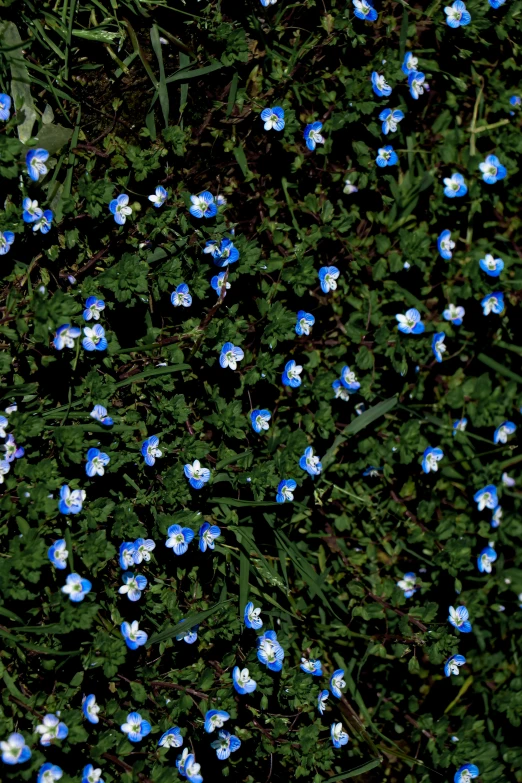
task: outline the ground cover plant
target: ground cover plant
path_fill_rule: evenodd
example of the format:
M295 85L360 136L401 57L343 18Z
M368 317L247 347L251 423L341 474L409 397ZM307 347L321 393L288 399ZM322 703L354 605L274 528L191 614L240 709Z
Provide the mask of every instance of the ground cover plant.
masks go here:
M416 781L522 780L521 563L521 300L522 1L470 0L466 3L345 0L206 2L115 0L3 1L0 27L1 347L0 646L2 780L70 783L203 781Z

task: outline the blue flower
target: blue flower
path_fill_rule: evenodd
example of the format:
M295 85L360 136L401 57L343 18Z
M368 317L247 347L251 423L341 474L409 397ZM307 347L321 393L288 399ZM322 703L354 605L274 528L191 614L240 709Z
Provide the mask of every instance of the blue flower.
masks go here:
M427 475L430 471L437 472L438 470L438 463L444 456L443 451L439 448L427 447L423 454L422 465L423 470Z
M190 199L192 203L192 205L189 210L190 214L194 217L199 218L213 218L217 213L217 206L212 195L209 191L205 191L197 195L191 195Z
M409 573L404 574L403 579L398 581L396 586L400 589L403 590L405 598L409 598L413 596L416 591L415 585L416 581L416 574L412 572L407 572Z
M246 627L250 629L259 630L263 626L263 622L260 617L261 612L261 608L255 608L253 601L246 604L244 611L244 620Z
M271 418L271 414L268 410L262 409L255 409L250 413L251 423L253 428L256 433L259 433L263 430L269 430L269 422Z
M392 94L392 89L387 83L384 75L380 75L375 70L371 75L372 88L375 94L379 97L387 97Z
M186 283L182 283L177 286L175 290L171 295L171 301L172 305L176 307L178 306L189 307L192 303L192 297L189 292L189 287Z
M227 238L223 238L218 246L216 242L212 240L207 241L203 252L211 254L215 265L222 268L238 261L240 257L240 253L239 252L231 240Z
M125 621L121 623L120 630L126 644L129 649L134 650L146 643L148 639L147 633L139 629L139 625L138 621L133 621L130 623Z
M497 488L493 485L489 485L478 491L474 494L473 499L477 504L479 512L485 508L494 509L498 504Z
M312 476L320 475L322 467L319 457L315 456L314 457L313 448L308 446L299 461L299 467Z
M485 296L481 301L481 305L483 308L483 315L487 315L492 312L495 314L501 314L504 309L504 294L500 292L494 292Z
M278 0L260 0L261 4L263 7L267 7L271 5L275 5L277 1Z
M382 131L384 135L388 135L391 132L397 132L398 124L405 116L401 110L393 110L388 108L379 113L379 118L382 122Z
M68 552L66 548L66 543L64 539L58 539L48 550L48 556L50 561L57 569L62 570L66 569L67 565Z
M148 196L148 200L152 202L152 203L155 208L159 208L163 206L168 197L168 193L166 189L161 186L157 186L154 194Z
M490 155L486 157L485 161L479 164L479 168L483 176L483 181L489 184L494 184L498 181L506 177L507 173L507 169L503 166L495 155Z
M318 704L318 710L321 715L323 715L325 711L326 707L326 702L329 696L329 692L326 688L319 693L317 702Z
M337 286L337 280L340 274L339 270L334 266L326 266L320 268L318 275L322 291L325 293L336 290Z
M219 360L221 368L229 368L234 371L237 369L237 363L244 358L244 353L242 349L230 342L227 342L222 346Z
M87 493L83 490L70 490L67 484L61 487L60 492L59 511L64 514L76 514L80 512Z
M264 123L264 128L267 132L272 129L279 131L283 130L285 126L284 115L284 109L278 106L270 108L265 108L261 113L261 118Z
M298 388L301 384L301 380L300 375L302 371L303 367L296 364L295 360L291 360L286 363L284 371L282 375L282 383L293 388Z
M144 458L146 465L151 466L155 464L156 459L162 457L162 451L158 448L159 442L159 438L156 436L151 436L142 442L141 453Z
M118 590L119 594L127 594L128 599L133 602L137 601L141 598L142 592L147 585L147 578L142 575L134 575L134 573L127 571L122 576L123 585Z
M96 701L96 697L94 694L90 694L83 699L82 704L82 711L84 716L90 723L94 724L98 724L99 720L98 713L100 712L100 708Z
M87 764L83 769L82 775L82 779L81 783L105 783L101 777L102 772L101 768L96 768L91 764Z
M423 94L425 90L428 91L429 89L428 85L425 82L425 77L424 73L420 72L414 72L409 74L408 79L408 87L409 87L411 96L416 100L418 100L419 96Z
M465 431L468 422L467 418L464 418L454 421L453 426L453 436L455 436L457 432L461 431Z
M255 692L257 685L256 681L251 678L249 674L249 670L245 668L241 670L238 666L235 666L232 673L233 685L238 694L243 695Z
M134 542L133 555L133 560L134 564L139 565L142 561L149 562L151 559L151 552L155 549L156 545L152 539L145 539L141 537Z
M126 194L120 194L117 198L112 200L109 205L109 210L114 216L115 222L119 225L124 225L128 216L132 215L132 208L128 206L129 200L129 196Z
M489 276L498 278L504 267L504 263L503 260L499 258L495 259L492 254L486 254L485 258L479 260L479 264L481 269Z
M27 151L26 160L27 172L32 181L38 181L40 177L44 177L48 172L47 166L45 164L49 157L49 153L46 149L38 148Z
M186 553L189 545L195 536L194 531L188 528L182 528L179 524L169 526L167 533L168 537L165 546L174 550L174 553L179 556Z
M33 232L39 231L43 234L47 234L50 230L53 217L53 212L50 210L45 210L40 218L33 225Z
M135 543L129 542L124 542L120 545L119 554L119 560L120 566L122 570L126 570L134 564Z
M344 366L341 372L340 380L342 384L345 388L351 392L355 392L359 390L361 385L358 381L355 372L351 371L349 366Z
M434 356L437 362L442 362L442 354L447 350L446 346L444 342L446 336L444 332L434 333L432 340L432 351Z
M8 419L4 416L0 415L0 437L5 439L6 435L6 429L8 425Z
M378 477L380 472L384 469L380 467L369 466L369 467L364 470L362 474L363 476Z
M345 182L345 186L343 189L343 193L350 195L358 192L358 188L354 185L351 183L350 179L346 179Z
M43 211L38 205L38 201L28 198L24 198L22 203L23 207L23 221L27 223L32 223L38 221L43 215Z
M347 744L348 744L349 738L348 734L344 731L342 722L335 723L335 722L331 724L331 739L334 747L339 748Z
M444 672L446 677L450 677L452 674L458 676L459 674L459 667L465 664L466 660L464 656L456 654L449 657L446 661L444 665Z
M96 324L92 327L84 327L83 331L85 336L82 341L82 345L85 350L90 352L95 351L102 351L107 349L108 343L105 337L105 330L100 324Z
M373 22L377 20L378 16L377 11L373 7L369 0L352 0L354 7L354 13L356 17L365 21Z
M297 484L293 479L283 479L279 484L277 489L276 500L279 503L291 502L294 499L293 492L296 488Z
M223 710L210 710L206 712L204 723L204 728L207 733L211 733L217 728L222 728L224 724L230 717L229 713Z
M0 121L8 121L10 117L11 99L8 95L4 93L0 93Z
M497 9L503 5L507 1L505 0L489 0L490 5L493 9Z
M332 382L332 387L334 391L335 399L339 398L344 401L348 401L350 397L349 393L344 387L341 380L337 379Z
M9 735L6 741L0 742L0 749L2 753L2 760L5 764L14 765L23 763L31 757L31 749L26 745L24 737L19 733L16 732Z
M231 288L231 284L227 280L225 283L225 272L220 272L218 276L213 276L211 280L211 286L216 292L218 296L224 298L226 295L226 291Z
M102 300L94 296L87 297L85 304L85 308L83 312L83 317L85 321L93 320L98 321L100 318L100 312L105 309L105 302Z
M303 672L315 676L322 676L322 665L320 660L316 659L307 659L303 657L301 659L300 667Z
M450 27L455 28L469 24L471 20L471 16L467 10L465 3L460 0L455 0L452 6L445 7L444 11L447 17L446 21Z
M83 601L86 595L91 591L92 583L88 580L79 576L77 573L72 573L67 576L65 585L60 589L64 594L68 595L70 600L75 603Z
M15 237L14 233L10 231L0 232L0 255L4 255L8 253L12 244L14 243Z
M321 122L317 121L310 124L306 125L304 132L304 138L308 149L312 151L316 149L317 144L324 144L325 140L320 132L323 126Z
M505 487L511 488L515 486L516 482L516 480L508 475L505 471L502 475L502 482Z
M510 105L514 106L515 107L522 105L522 98L519 96L511 96L509 100Z
M453 607L449 607L449 612L448 621L458 630L463 633L468 633L472 631L472 626L469 620L469 613L466 607L460 606L456 609Z
M69 324L64 324L57 328L53 341L53 345L56 350L61 350L65 347L70 348L74 348L75 345L74 340L79 337L81 333L81 328L72 326Z
M58 715L52 714L46 714L43 719L42 724L38 725L35 730L40 736L40 744L44 747L50 746L52 741L64 739L68 736L68 729L64 722L60 722Z
M235 735L231 735L228 731L222 730L218 733L219 739L211 743L211 747L215 749L218 759L223 760L228 759L231 753L237 751L241 745L241 741Z
M378 154L376 160L377 165L380 167L385 167L398 164L398 158L397 154L393 149L391 145L386 146L378 149Z
M90 477L96 475L103 476L105 471L105 466L109 464L110 458L108 455L95 448L88 449L87 455L86 474Z
M507 439L509 435L513 434L516 430L516 426L513 422L505 421L495 430L493 440L495 444L501 443L503 444L507 443Z
M502 506L498 505L494 508L491 523L491 528L497 528L501 525L502 510Z
M395 316L398 323L398 328L400 332L407 334L413 333L414 334L420 334L424 332L425 327L421 320L421 314L414 308L408 309L405 315L399 314Z
M189 480L189 484L195 489L200 489L210 480L210 469L201 467L199 460L195 460L192 465L188 464L184 464L184 474Z
M401 66L403 73L407 76L409 76L411 72L416 72L418 64L418 59L410 52L405 54L403 62Z
M25 452L24 448L18 447L12 434L9 434L5 442L2 447L5 452L5 460L9 463L24 456Z
M205 552L208 548L214 550L215 546L215 539L221 535L221 531L219 527L215 525L211 525L207 522L204 522L199 531L199 548L201 552Z
M262 664L266 665L269 670L276 672L281 671L285 654L283 648L277 640L277 636L274 631L270 630L257 638L257 643L258 647L257 654L258 659Z
M111 426L113 423L113 419L107 416L107 410L104 406L100 405L95 405L93 409L90 414L91 417L98 421L102 424L106 426Z
M452 251L455 247L455 242L451 240L451 232L448 230L443 230L437 239L437 244L440 256L445 260L450 260L452 257Z
M186 758L184 767L185 775L189 783L203 783L203 778L200 773L201 768L199 763L196 763L194 754L188 754Z
M297 312L297 321L295 327L295 331L298 336L306 335L306 336L310 335L310 331L315 322L315 318L313 315L302 310Z
M332 693L336 698L341 699L342 697L342 690L346 685L346 684L343 678L345 673L343 669L338 669L331 675L329 683L330 689Z
M151 732L151 724L146 720L144 720L140 714L136 712L132 712L128 714L126 722L120 726L122 732L127 735L127 738L132 742L139 742Z
M460 767L457 771L454 776L454 783L469 783L469 781L479 775L479 768L472 764L465 764Z
M458 173L453 173L450 178L444 178L444 194L449 198L461 197L465 196L468 190L463 176Z
M163 747L169 748L174 747L181 747L183 744L183 738L181 735L181 730L177 727L172 727L162 734L158 742L158 746Z
M486 546L481 552L477 559L477 563L478 569L481 573L488 573L488 574L492 572L492 564L497 558L497 552L490 546Z
M176 640L179 641L184 640L188 644L193 644L197 639L197 631L200 626L196 625L187 629L176 635ZM185 621L183 618L179 623L184 623Z
M37 783L54 783L62 777L63 771L60 767L49 762L42 765L39 769L37 775Z

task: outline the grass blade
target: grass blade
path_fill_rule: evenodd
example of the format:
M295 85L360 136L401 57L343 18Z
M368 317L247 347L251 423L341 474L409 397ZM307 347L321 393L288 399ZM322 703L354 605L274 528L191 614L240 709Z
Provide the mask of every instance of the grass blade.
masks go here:
M165 77L165 73L162 50L157 25L153 25L150 33L152 46L157 58L159 67L159 78L158 91L160 104L166 129L168 127L169 115L169 101L168 90Z
M339 447L349 435L353 435L359 432L390 411L397 405L398 398L394 396L384 400L355 418L334 441L322 460L323 471L334 462L337 451Z

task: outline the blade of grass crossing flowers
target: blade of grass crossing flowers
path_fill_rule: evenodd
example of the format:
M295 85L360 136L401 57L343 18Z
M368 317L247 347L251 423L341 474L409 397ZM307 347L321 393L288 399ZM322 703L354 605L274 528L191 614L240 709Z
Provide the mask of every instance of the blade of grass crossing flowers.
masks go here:
M228 599L219 602L209 609L191 614L187 615L184 619L179 621L176 625L154 634L148 641L146 647L148 647L176 636L183 631L188 631L201 623L223 608L226 604L230 603L233 599Z
M382 764L382 759L374 759L374 760L337 775L328 778L328 783L336 783L337 781L341 781L367 773L376 767Z
M480 353L477 358L481 362L505 377L518 382L518 383L522 383L522 376L505 367L505 366L494 360L482 353Z

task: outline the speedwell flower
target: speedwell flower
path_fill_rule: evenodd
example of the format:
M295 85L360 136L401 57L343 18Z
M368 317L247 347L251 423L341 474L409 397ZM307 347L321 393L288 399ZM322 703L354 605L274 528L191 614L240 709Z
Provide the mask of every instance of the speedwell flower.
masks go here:
M469 620L469 613L466 607L460 606L456 609L453 607L449 607L449 612L448 621L458 630L463 633L468 633L472 631L472 626Z
M159 438L156 436L151 436L142 442L141 453L144 458L145 462L148 466L154 466L156 459L162 457L162 451L158 448L159 442Z
M306 335L306 336L310 335L310 331L315 322L315 318L313 315L302 310L297 312L297 321L295 327L295 331L298 336Z
M297 484L293 479L283 479L279 484L277 489L276 500L279 503L291 502L294 499L293 492L296 488Z
M184 474L189 480L189 484L195 489L200 489L210 480L210 469L201 467L199 460L195 460L192 465L188 464L184 464Z
M392 88L388 84L384 75L380 75L375 70L371 75L372 88L375 94L379 97L388 97L392 92Z
M378 149L378 154L376 160L377 165L380 167L385 167L398 164L398 158L397 154L393 149L392 145L387 145L384 147Z
M271 418L271 414L268 410L264 409L255 409L250 413L251 423L253 428L256 433L260 433L261 431L269 429L269 422Z
M377 20L378 16L377 12L369 0L352 0L354 8L354 13L356 17L365 21L373 22Z
M110 458L107 454L103 453L97 448L92 448L88 450L87 455L86 473L90 478L96 475L103 476L105 471L105 466L109 464Z
M232 673L233 685L237 693L241 695L249 694L256 690L257 685L256 681L251 678L247 668L240 670L239 666L235 666Z
M502 507L498 504L493 511L491 522L491 528L497 528L501 525L502 511Z
M341 398L344 401L348 401L350 397L350 393L345 389L340 379L337 379L332 382L332 387L334 391L335 399Z
M401 110L393 110L388 108L379 113L379 119L382 123L382 131L384 135L388 135L391 132L397 132L398 124L405 116Z
M217 728L222 728L224 724L230 717L229 713L223 710L210 710L206 712L204 724L204 728L207 733L211 733Z
M302 656L300 664L300 669L305 673L310 674L314 676L322 676L322 665L320 659L307 659Z
M127 594L128 599L133 602L137 601L141 598L142 592L147 585L147 578L142 575L135 575L131 572L126 571L122 576L123 584L118 590L119 594Z
M141 537L134 542L133 555L133 560L134 564L141 564L142 561L149 562L151 559L151 552L155 549L156 545L152 539L145 539Z
M296 364L295 360L291 360L286 363L284 371L282 375L282 381L283 385L287 385L293 388L299 387L302 381L300 377L303 367Z
M134 564L135 543L131 542L124 542L120 545L119 554L119 560L120 566L122 570L127 570L130 566Z
M354 185L351 183L350 179L346 179L345 182L345 186L343 189L343 193L350 195L358 192L358 188Z
M215 265L219 267L225 267L239 260L240 256L239 252L231 240L227 238L221 240L219 247L212 252L212 257ZM208 252L205 248L204 252Z
M37 221L33 223L33 232L39 231L43 234L47 234L50 230L53 217L53 212L50 210L45 210L41 216Z
M129 200L129 196L126 194L120 194L117 198L112 200L109 205L109 210L114 216L114 220L119 225L124 225L128 216L132 215L132 208L128 206Z
M168 538L165 544L166 547L173 549L174 553L179 556L187 552L189 544L193 540L195 533L189 528L183 528L179 525L170 525L167 531Z
M0 460L0 485L4 483L4 476L8 474L10 470L10 463L6 460Z
M105 783L101 777L102 772L101 768L96 768L91 764L87 764L83 769L82 775L82 779L81 783Z
M148 200L152 202L153 206L156 208L161 208L167 199L168 195L167 190L161 186L157 186L154 194L148 196Z
M361 385L358 381L355 372L351 370L349 366L344 366L341 372L340 380L342 384L345 388L351 392L355 392L359 390Z
M264 123L264 128L267 132L272 129L279 131L283 130L285 126L284 111L282 107L276 106L271 108L265 108L261 113L261 118Z
M0 255L4 255L8 253L12 244L14 243L15 237L14 233L10 231L0 232Z
M505 4L506 0L489 0L489 3L492 8L497 9L503 5Z
M69 324L64 324L57 328L53 341L53 345L56 350L61 350L65 347L70 348L74 348L75 345L74 340L79 337L81 333L81 328L72 326Z
M214 196L209 191L205 191L197 195L191 195L190 200L191 198L192 205L189 210L190 214L194 217L199 218L213 218L217 213L217 206L214 201Z
M494 184L505 177L507 173L507 169L503 166L495 155L490 155L486 157L485 161L479 164L479 168L482 173L483 181L487 184Z
M313 448L308 446L299 461L299 467L312 476L320 475L322 469L322 465L319 457L315 456L314 457Z
M204 522L199 531L199 548L201 552L205 552L208 548L213 550L215 547L215 540L221 535L221 531L219 527L215 525L211 525L207 522Z
M98 421L102 424L106 426L111 426L114 420L107 415L107 410L104 406L100 405L95 405L93 409L90 414L91 417Z
M446 336L444 332L434 333L432 340L432 351L434 356L437 362L442 362L442 353L446 352L447 348L444 342Z
M62 570L66 569L67 565L68 552L66 548L66 543L64 539L58 539L48 550L48 556L50 561L57 569Z
M321 715L323 715L326 708L326 702L329 696L329 692L326 688L319 693L318 698L318 710Z
M449 657L446 661L444 665L444 672L447 678L452 674L458 676L459 674L459 667L465 664L466 660L464 656L456 654Z
M451 238L451 232L448 230L443 230L437 239L437 244L440 256L445 260L450 260L452 257L452 251L455 247L455 242Z
M460 326L462 324L465 313L465 309L460 306L456 306L450 303L448 306L448 308L443 311L443 316L445 320L450 321L456 326Z
M429 91L429 86L425 82L425 77L424 73L420 72L414 72L409 74L408 79L408 85L411 95L416 101L425 91Z
M498 504L497 488L493 485L488 485L475 493L473 499L477 504L479 512L485 508L494 509Z
M121 623L120 630L126 644L128 648L132 650L136 649L140 646L142 646L147 642L148 638L147 633L139 629L139 625L138 621L133 621L130 623L125 621Z
M127 738L132 742L139 742L150 733L152 727L148 721L143 719L139 712L132 712L128 714L126 722L120 726L122 732L127 735Z
M281 645L277 640L277 636L274 631L268 630L263 635L258 637L257 642L258 646L257 655L258 659L262 664L266 665L269 670L276 672L281 671L285 654Z
M329 683L331 692L336 698L341 699L342 697L342 689L347 685L343 678L345 673L343 669L338 669L331 675Z
M11 100L10 96L4 93L0 93L0 121L8 121L10 116Z
M22 734L16 732L9 735L7 740L0 742L0 749L2 753L2 760L5 764L14 765L23 763L31 757L31 749L26 745L25 740Z
M411 72L415 72L417 70L418 62L418 58L414 56L411 52L405 54L401 69L406 76L409 76Z
M335 723L334 721L331 726L331 739L334 747L339 748L347 744L348 744L349 738L348 734L344 731L342 722Z
M96 701L96 697L94 694L90 694L83 699L82 704L82 711L84 716L90 723L95 724L99 723L99 719L98 714L100 712L100 708Z
M503 444L507 443L508 436L512 434L516 431L516 426L513 422L505 421L495 430L493 440L495 444L501 443Z
M44 177L48 173L48 169L45 164L49 157L49 153L46 149L38 148L27 151L26 160L27 172L32 181L38 181L40 177Z
M495 259L492 254L487 254L484 258L479 261L480 268L487 274L492 277L498 277L503 269L504 268L504 264L503 260L499 258Z
M456 28L469 24L471 20L471 15L466 9L465 3L460 0L455 0L452 6L448 6L443 9L447 17L446 20L449 27Z
M325 140L320 131L322 130L323 124L318 121L312 123L307 125L304 131L304 138L307 146L309 150L314 151L316 148L317 144L324 144Z
M5 459L8 463L12 463L16 459L18 459L24 456L25 452L24 448L18 447L15 440L14 435L9 434L5 442L2 447L5 452Z
M24 198L22 204L23 208L23 212L22 216L24 222L28 223L32 223L37 221L41 218L43 214L43 210L38 206L38 201L28 198Z
M244 358L244 353L242 349L230 342L227 342L222 346L219 360L221 368L225 368L229 367L232 371L237 369L237 363Z
M256 608L255 607L253 602L249 602L245 607L244 614L244 620L246 627L251 629L258 630L263 626L263 622L260 617L262 611L260 607Z
M322 291L325 293L336 290L337 286L337 280L340 274L339 270L334 266L326 266L320 268L318 275Z
M218 735L219 739L211 743L211 747L215 749L218 759L225 760L229 757L231 753L237 751L241 745L239 738L225 730L221 730Z
M102 351L107 349L108 343L105 337L105 330L100 324L96 324L92 327L84 327L83 331L85 336L82 341L82 345L85 350L90 352L95 351Z
M60 492L59 511L64 514L77 514L82 510L82 506L86 496L86 492L83 490L70 490L67 484L61 487Z
M461 197L465 196L468 190L463 176L458 173L453 173L450 178L444 178L444 194L449 198Z
M102 300L94 296L87 297L85 304L85 308L83 312L83 317L85 321L93 320L98 321L100 318L100 314L105 308L105 302Z
M481 301L481 305L483 308L483 315L488 315L492 312L495 314L501 314L504 309L504 294L501 292L494 292L485 296Z
M479 775L479 769L476 765L470 764L465 764L460 767L457 771L454 776L454 783L469 783L469 781Z
M219 297L226 297L226 291L231 288L231 284L227 280L225 283L225 271L218 274L220 275L213 276L211 280L211 286L216 292Z
M199 763L196 763L195 756L193 753L187 755L184 766L184 773L189 783L203 783L203 778L200 773L201 767Z
M193 644L197 639L197 631L199 627L197 624L196 626L190 627L180 633L176 635L176 640L179 641L183 640L188 644ZM186 619L183 619L179 622L184 623Z
M397 582L397 587L402 590L403 590L405 598L409 598L413 596L416 591L415 582L416 584L416 574L412 572L407 572L409 573L404 574L403 579Z
M502 475L502 484L507 487L509 488L515 486L516 482L516 480L508 475L505 471Z
M420 334L424 332L425 327L421 320L421 316L418 310L411 308L403 315L398 313L395 317L398 322L398 328L400 332L407 334Z
M158 742L158 746L167 748L176 747L181 747L183 744L183 738L180 731L179 727L172 727L162 734Z
M42 764L38 771L36 783L56 783L56 781L60 780L63 775L63 771L60 767L49 762ZM81 783L84 783L83 779ZM85 783L89 783L86 780Z
M457 432L461 431L465 431L468 422L467 418L464 417L464 418L454 421L453 426L453 436L455 436Z
M60 740L65 739L68 735L68 729L66 725L60 721L58 716L54 714L48 714L44 716L42 723L36 727L35 731L41 735L40 740L40 744L45 747L50 746L52 741L57 739Z
M490 546L486 546L481 552L477 559L477 563L478 569L481 573L488 573L488 574L492 572L492 564L497 558L497 552Z
M444 457L443 451L439 448L427 447L423 454L422 465L423 470L427 475L430 471L437 472L438 470L438 462Z
M189 307L192 303L192 297L189 292L189 286L185 283L180 283L176 288L171 295L171 302L173 306L178 307L178 306Z
M76 573L72 573L67 576L65 585L60 589L64 594L68 595L71 601L77 603L83 601L86 595L91 591L92 583L87 579L80 577L80 575Z

